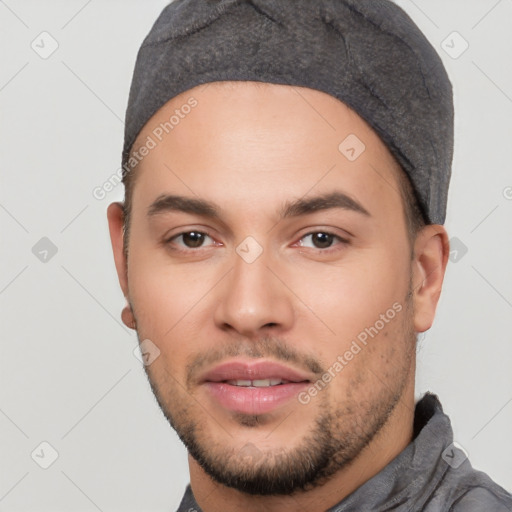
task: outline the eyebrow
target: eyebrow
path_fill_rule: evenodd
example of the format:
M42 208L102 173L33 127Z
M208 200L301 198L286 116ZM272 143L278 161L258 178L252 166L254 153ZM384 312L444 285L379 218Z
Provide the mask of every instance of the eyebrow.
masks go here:
M286 218L295 217L314 213L320 211L335 208L352 211L371 218L371 214L358 202L343 192L337 191L327 193L307 198L302 198L295 200L286 202L280 212L280 218ZM162 194L149 206L147 215L150 217L170 211L178 211L202 216L214 219L220 219L221 216L219 207L214 203L206 200L177 195Z

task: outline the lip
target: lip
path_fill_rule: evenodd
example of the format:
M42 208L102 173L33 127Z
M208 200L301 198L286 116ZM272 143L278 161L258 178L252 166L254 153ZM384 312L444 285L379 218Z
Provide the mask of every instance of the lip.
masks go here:
M302 372L275 362L267 361L248 362L239 360L224 363L205 373L199 381L208 394L218 405L233 412L256 415L268 413L287 403L311 383L310 376ZM288 382L279 385L266 387L238 386L230 384L226 381L239 380L261 380L263 379L280 379Z
M295 383L310 381L310 375L307 374L273 361L259 361L253 362L237 360L226 362L217 366L203 374L200 379L201 383L208 382L219 382L231 380L256 380L277 378Z

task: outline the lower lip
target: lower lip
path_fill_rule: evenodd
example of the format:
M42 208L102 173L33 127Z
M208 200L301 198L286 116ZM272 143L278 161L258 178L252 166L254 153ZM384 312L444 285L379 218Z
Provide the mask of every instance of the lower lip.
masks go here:
M309 382L290 383L273 386L263 387L248 387L231 385L225 382L206 382L205 385L208 392L225 408L239 413L252 414L262 414L270 412L297 396L299 392L308 386Z

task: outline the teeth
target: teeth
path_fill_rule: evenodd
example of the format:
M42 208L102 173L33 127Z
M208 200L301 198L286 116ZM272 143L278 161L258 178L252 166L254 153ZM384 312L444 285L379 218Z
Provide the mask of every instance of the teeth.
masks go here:
M252 385L255 387L267 387L273 385L277 385L271 383L270 379L263 379L259 380L254 380L252 381ZM276 383L279 384L280 382Z
M288 382L281 379L275 378L277 379L271 379L247 380L231 380L227 381L228 384L236 386L247 387L251 386L254 387L266 387L278 385L283 383Z
M252 381L250 380L236 380L232 381L229 381L227 382L233 385L246 387L251 386Z

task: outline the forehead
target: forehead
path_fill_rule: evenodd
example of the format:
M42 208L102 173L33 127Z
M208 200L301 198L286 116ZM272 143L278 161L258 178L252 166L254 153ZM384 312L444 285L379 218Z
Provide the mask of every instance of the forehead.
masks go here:
M342 102L324 92L302 87L254 82L215 82L200 85L182 93L165 104L146 124L133 147L134 152L149 144L152 148L136 167L139 195L153 199L165 191L207 196L221 205L228 195L234 201L247 206L251 201L270 204L273 197L281 202L285 196L302 196L315 189L325 191L338 186L354 196L378 206L379 201L386 210L401 203L397 179L399 166L379 137L361 117Z

